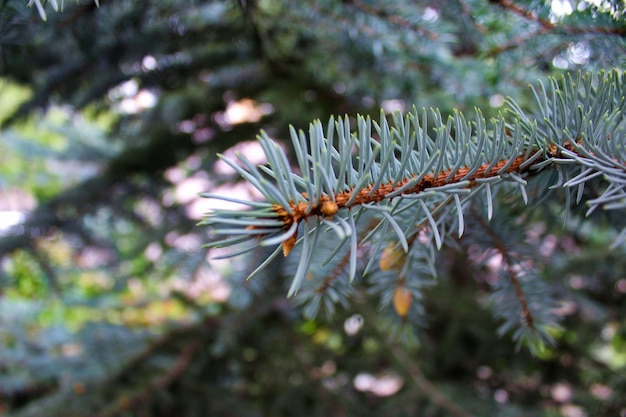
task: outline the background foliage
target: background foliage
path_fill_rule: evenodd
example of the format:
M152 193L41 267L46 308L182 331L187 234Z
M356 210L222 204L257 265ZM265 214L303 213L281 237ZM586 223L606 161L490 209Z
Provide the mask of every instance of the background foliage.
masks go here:
M497 259L470 239L437 253L438 285L424 291L425 320L418 328L417 345L398 344L389 331L389 317L361 286L349 287L356 302L328 317L305 319L296 299L285 298L294 265L280 259L255 280L244 279L260 259L210 262L201 246L209 237L195 224L209 207L196 193L207 191L255 196L215 155L244 151L252 159L262 153L254 140L261 128L277 140L289 140L288 125L303 129L315 118L358 113L378 118L380 112L433 106L447 116L455 107L470 115L478 106L487 118L497 114L507 94L528 109L534 97L527 85L567 71L624 69L626 50L623 2L517 1L291 1L287 0L138 2L122 0L67 2L55 13L52 2L35 2L45 9L47 20L21 0L0 2L0 118L2 125L0 148L0 412L11 416L328 415L480 415L613 416L625 413L626 268L623 249L607 250L615 238L610 221L600 213L588 219L574 212L564 224L562 200L533 210L504 205L497 223L510 244L530 246L541 254L542 274L558 288L562 329L553 335L558 345L533 356L496 332L500 324L488 313L490 288L497 270Z

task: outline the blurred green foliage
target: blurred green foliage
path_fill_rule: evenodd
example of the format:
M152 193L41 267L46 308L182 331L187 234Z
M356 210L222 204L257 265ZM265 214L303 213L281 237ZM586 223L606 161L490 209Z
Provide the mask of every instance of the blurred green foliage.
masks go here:
M0 388L0 416L242 416L277 415L336 416L353 415L440 416L613 416L626 414L626 320L626 266L623 248L607 251L613 239L611 220L598 213L586 221L577 212L563 225L559 200L548 212L508 212L510 219L534 226L533 245L545 245L544 271L562 298L563 330L556 334L557 345L536 358L496 332L498 325L487 310L489 266L479 262L472 246L447 247L438 255L441 283L425 292L427 320L419 327L418 344L408 347L391 340L385 315L357 282L357 304L348 311L340 308L332 318L304 319L297 305L284 297L290 277L282 275L282 260L252 282L244 279L253 267L242 261L209 263L201 246L208 237L195 225L207 207L199 204L198 191L242 192L243 185L217 161L215 154L250 144L261 128L280 141L288 138L288 124L304 128L312 119L354 113L378 115L380 108L439 107L443 114L480 107L487 117L497 114L505 94L527 107L533 100L527 84L568 71L625 68L624 3L568 1L573 13L556 17L550 1L310 1L270 0L248 1L174 0L139 2L130 0L68 1L58 13L45 1L47 21L21 0L0 1ZM9 221L8 212L25 215L23 221Z

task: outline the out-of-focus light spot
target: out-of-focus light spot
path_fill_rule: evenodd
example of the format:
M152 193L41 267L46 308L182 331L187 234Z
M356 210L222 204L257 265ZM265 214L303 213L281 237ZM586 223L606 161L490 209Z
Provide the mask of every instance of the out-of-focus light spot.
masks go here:
M211 128L199 128L201 129L196 129L193 133L192 139L194 143L198 144L205 143L212 139L215 134L215 130Z
M200 198L196 198L187 204L185 208L185 213L190 219L199 220L203 218L209 210L207 209L208 205L205 199Z
M626 293L626 279L621 279L616 282L615 287L617 291L623 294Z
M422 17L424 21L428 22L433 23L439 20L439 15L440 17L439 11L431 7L426 7L423 12Z
M565 417L587 417L587 413L581 408L572 404L565 404L560 407L560 410L561 414Z
M243 154L252 164L256 165L263 164L267 162L265 155L258 141L244 141L230 148L222 154L232 160L236 160L236 154L239 153ZM236 173L236 171L222 160L218 160L214 166L214 171L219 174L224 175L231 175Z
M112 261L114 257L110 250L93 246L87 246L82 248L81 248L80 252L75 256L74 261L77 266L83 269L92 269L100 267Z
M359 391L365 392L371 390L376 380L374 376L370 374L364 373L359 373L354 379L353 386Z
M382 101L381 106L386 113L391 113L397 111L404 112L405 110L405 104L403 100L395 99L389 99L391 100L386 100Z
M580 276L572 276L569 280L569 285L574 289L582 289L584 286L584 279Z
M200 248L202 243L198 235L192 234L178 235L174 230L165 236L165 243L169 246L174 247L180 250L189 252L196 251Z
M551 5L551 21L554 22L564 17L573 13L573 6L569 0L552 0Z
M502 106L504 104L505 98L503 95L498 93L493 95L489 98L489 105L494 108L498 108Z
M319 377L325 378L334 375L337 370L337 367L335 362L331 360L328 360L315 372Z
M167 180L173 183L177 183L181 181L186 177L185 172L182 168L176 166L172 167L171 167L166 170L164 175Z
M364 322L363 316L359 314L355 314L348 318L344 323L344 330L349 336L353 336L357 334L363 326Z
M616 328L617 327L613 324L609 324L603 328L601 334L602 339L606 341L610 341L615 335L617 331Z
M258 103L251 99L246 98L241 100L228 102L225 112L217 112L215 115L215 120L224 130L238 124L258 122L264 116L272 113L273 109L272 105L268 103Z
M161 224L163 217L162 206L154 200L144 198L139 201L135 204L134 209L135 213L140 217L144 219L149 223L154 226Z
M584 66L588 64L591 58L591 49L586 42L576 42L578 43L571 44L566 51L560 54L553 59L553 65L558 68L565 69L578 66Z
M502 268L503 260L503 255L499 253L495 253L486 261L486 265L492 272L498 271Z
M591 56L591 51L588 44L585 42L578 42L568 47L568 55L569 61L576 65L585 65L588 63Z
M346 372L342 372L332 377L325 378L321 381L324 387L332 391L337 391L350 382L350 377Z
M194 132L196 127L195 123L191 120L182 120L178 125L178 130L182 133L190 134Z
M253 200L257 201L263 198L261 195L253 186L246 182L241 182L234 184L228 184L212 188L211 192L218 195L227 195L231 197L243 200ZM233 202L216 199L205 198L201 198L205 213L211 210L219 209L222 210L240 210L249 209L249 206Z
M141 110L148 108L154 107L156 105L157 99L156 95L152 92L148 90L144 89L137 94L136 99L137 104Z
M353 384L356 389L363 392L370 392L375 395L381 397L387 397L395 394L404 386L404 380L400 376L393 374L383 374L379 376L375 376L367 373L359 373L354 379Z
M604 400L608 399L613 393L613 389L610 387L606 385L595 383L591 385L590 390L591 394L595 397L599 399Z
M132 296L138 299L145 297L146 291L146 289L144 285L141 281L141 280L134 278L130 278L127 284L127 287Z
M195 299L201 299L205 301L224 302L228 300L231 292L230 286L226 283L221 274L207 265L203 265L198 269L191 282L187 279L179 279L173 283L174 289L184 293L188 296Z
M568 384L562 383L557 383L552 387L551 392L551 396L553 400L557 402L564 403L570 401L573 395L572 388Z
M37 201L33 196L20 189L0 189L0 235L12 228L18 226L25 221L27 213L37 207ZM12 231L13 233L18 232L17 228ZM23 227L20 226L21 232L23 232Z
M336 82L333 86L333 90L338 94L344 94L346 91L346 86L344 83L340 82Z
M159 243L153 242L146 247L146 248L144 252L145 257L152 262L156 262L160 257L161 256L163 251L161 246Z
M170 207L175 203L175 199L173 190L165 190L161 199L161 203L165 208Z
M492 369L490 367L486 366L481 366L477 368L476 373L478 378L481 379L487 379L491 377L493 373Z
M139 84L136 79L131 79L111 89L108 94L110 100L114 102L114 106L116 110L122 113L133 114L155 106L157 101L157 97L155 93L146 89L139 89Z
M134 96L125 98L120 102L118 106L118 110L123 113L131 114L138 113L149 108L154 107L157 101L156 95L150 91L145 89L140 91Z
M195 170L199 169L202 163L202 158L197 154L193 154L186 159L185 162L186 167L191 170Z
M176 231L170 231L172 232L167 233L164 239L164 240L166 244L167 245L171 247L175 245L175 242L179 235Z
M569 68L569 63L563 56L559 55L554 58L552 62L555 67L561 69L565 69Z
M115 99L123 97L129 97L133 96L137 94L139 89L138 82L134 79L126 81L121 84L113 89L111 91L109 94L110 98Z
M547 235L542 242L539 251L543 256L548 257L552 255L557 246L559 239L554 235Z
M0 189L0 212L17 212L24 213L32 210L37 207L37 202L34 196L20 189L14 188L16 189Z
M82 353L83 349L81 345L77 343L67 343L62 345L61 349L63 354L63 356L70 357L74 357L78 356Z
M18 211L0 211L0 234L5 231L6 231L12 227L17 225L21 223L25 220L25 213Z
M554 314L561 316L565 316L570 315L575 313L577 309L577 307L576 303L572 301L568 301L564 300L559 303L558 307L557 307L553 309Z
M507 403L509 399L509 395L508 392L502 389L499 389L494 392L494 399L497 403L502 404Z
M394 395L401 389L404 384L404 380L400 377L396 375L388 374L376 378L376 382L370 391L375 395L380 397L384 397Z
M366 96L361 99L361 103L366 107L373 107L376 103L375 99L374 98L369 96Z
M149 55L148 55L143 58L142 63L142 69L145 71L151 71L156 69L157 67L157 61L153 56Z
M177 183L175 187L175 197L177 202L184 205L189 203L193 200L197 198L199 193L210 189L211 185L210 181L208 179L198 175L189 177Z

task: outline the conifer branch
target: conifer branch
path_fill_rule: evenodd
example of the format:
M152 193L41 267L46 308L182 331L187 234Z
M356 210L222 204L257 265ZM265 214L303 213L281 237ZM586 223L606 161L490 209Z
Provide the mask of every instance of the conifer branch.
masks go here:
M382 8L378 8L359 0L350 0L346 2L359 10L387 21L394 25L411 30L418 34L418 35L425 36L432 40L436 40L440 37L437 34L427 30L420 26L397 14L391 13Z
M579 34L594 33L598 34L623 35L624 33L624 28L600 27L580 27L564 25L557 25L541 17L536 13L525 9L511 0L495 0L492 2L496 3L505 9L530 21L536 22L540 27L542 33L557 29L560 29L572 34Z
M399 366L404 368L420 391L426 396L435 404L447 412L450 416L457 417L473 417L475 415L463 409L440 391L424 374L419 367L400 346L392 345L391 351Z
M481 216L476 216L481 227L487 234L493 243L497 251L503 258L506 271L512 285L513 285L516 297L519 303L522 314L522 318L524 325L530 329L533 329L534 323L534 319L532 314L529 309L527 300L521 285L518 273L513 267L514 263L513 258L507 247L494 232L492 228L487 224Z
M362 272L377 276L377 285L386 281L390 288L380 289L384 305L389 305L399 282L410 289L413 298L421 297L420 290L435 274L431 267L435 249L441 248L451 231L456 229L460 238L464 230L464 214L470 202L484 209L489 220L497 213L497 195L501 189L516 190L526 204L528 197L526 187L529 179L547 172L557 172L558 181L545 189L565 189L567 215L570 204L583 202L585 188L593 186L598 194L585 202L589 207L588 214L599 208L613 210L626 208L626 153L624 140L626 96L624 75L614 72L566 77L535 90L537 112L528 116L514 101L508 100L507 114L486 122L479 110L471 123L458 111L445 121L437 110L393 114L390 121L381 113L380 123L358 116L354 130L349 118L331 118L326 130L318 120L310 125L308 135L292 128L291 135L298 171L292 172L284 151L262 131L259 140L269 163L255 167L244 155L237 155L237 161L221 157L265 197L266 202L248 201L208 193L203 196L245 204L251 210L216 210L202 221L218 239L207 244L211 248L235 248L221 257L240 255L260 246L276 246L275 252L250 275L255 275L280 253L288 256L298 247L296 270L288 295L297 293L307 276L315 281L313 287L324 289L334 286L336 272L346 269L350 283L355 279L360 259L365 251L371 255ZM515 274L509 275L528 328L540 328L527 303L521 285ZM393 243L390 251L400 263L374 266L374 260L385 254L383 242ZM318 262L322 247L327 256L323 272L315 274L309 272ZM421 276L413 277L418 263ZM623 230L616 246L626 238ZM570 190L576 191L575 203L570 196ZM336 256L341 260L337 263L327 263ZM308 291L311 297L317 297L318 291Z
M544 18L540 17L537 13L527 10L521 6L510 0L493 0L492 2L509 11L512 13L537 24L537 28L522 35L516 36L504 43L495 46L486 52L488 56L495 56L511 49L519 47L528 41L539 37L548 33L562 32L574 35L583 35L588 34L618 36L623 36L625 32L624 28L620 27L600 26L589 26L585 27L568 25L562 23L556 24Z

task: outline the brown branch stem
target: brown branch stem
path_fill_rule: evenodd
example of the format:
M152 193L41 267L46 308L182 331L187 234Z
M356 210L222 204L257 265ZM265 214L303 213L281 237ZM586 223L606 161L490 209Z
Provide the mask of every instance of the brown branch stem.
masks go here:
M466 411L461 408L438 390L425 376L417 365L406 353L403 349L396 345L391 345L391 352L399 364L406 370L413 381L422 393L432 402L447 412L450 416L457 417L473 417L473 414Z
M509 279L514 288L516 296L521 308L523 321L527 327L532 329L534 325L534 319L528 307L528 304L520 282L518 274L513 267L513 257L507 247L488 224L486 222L482 216L476 215L478 222L492 241L496 250L502 255Z

